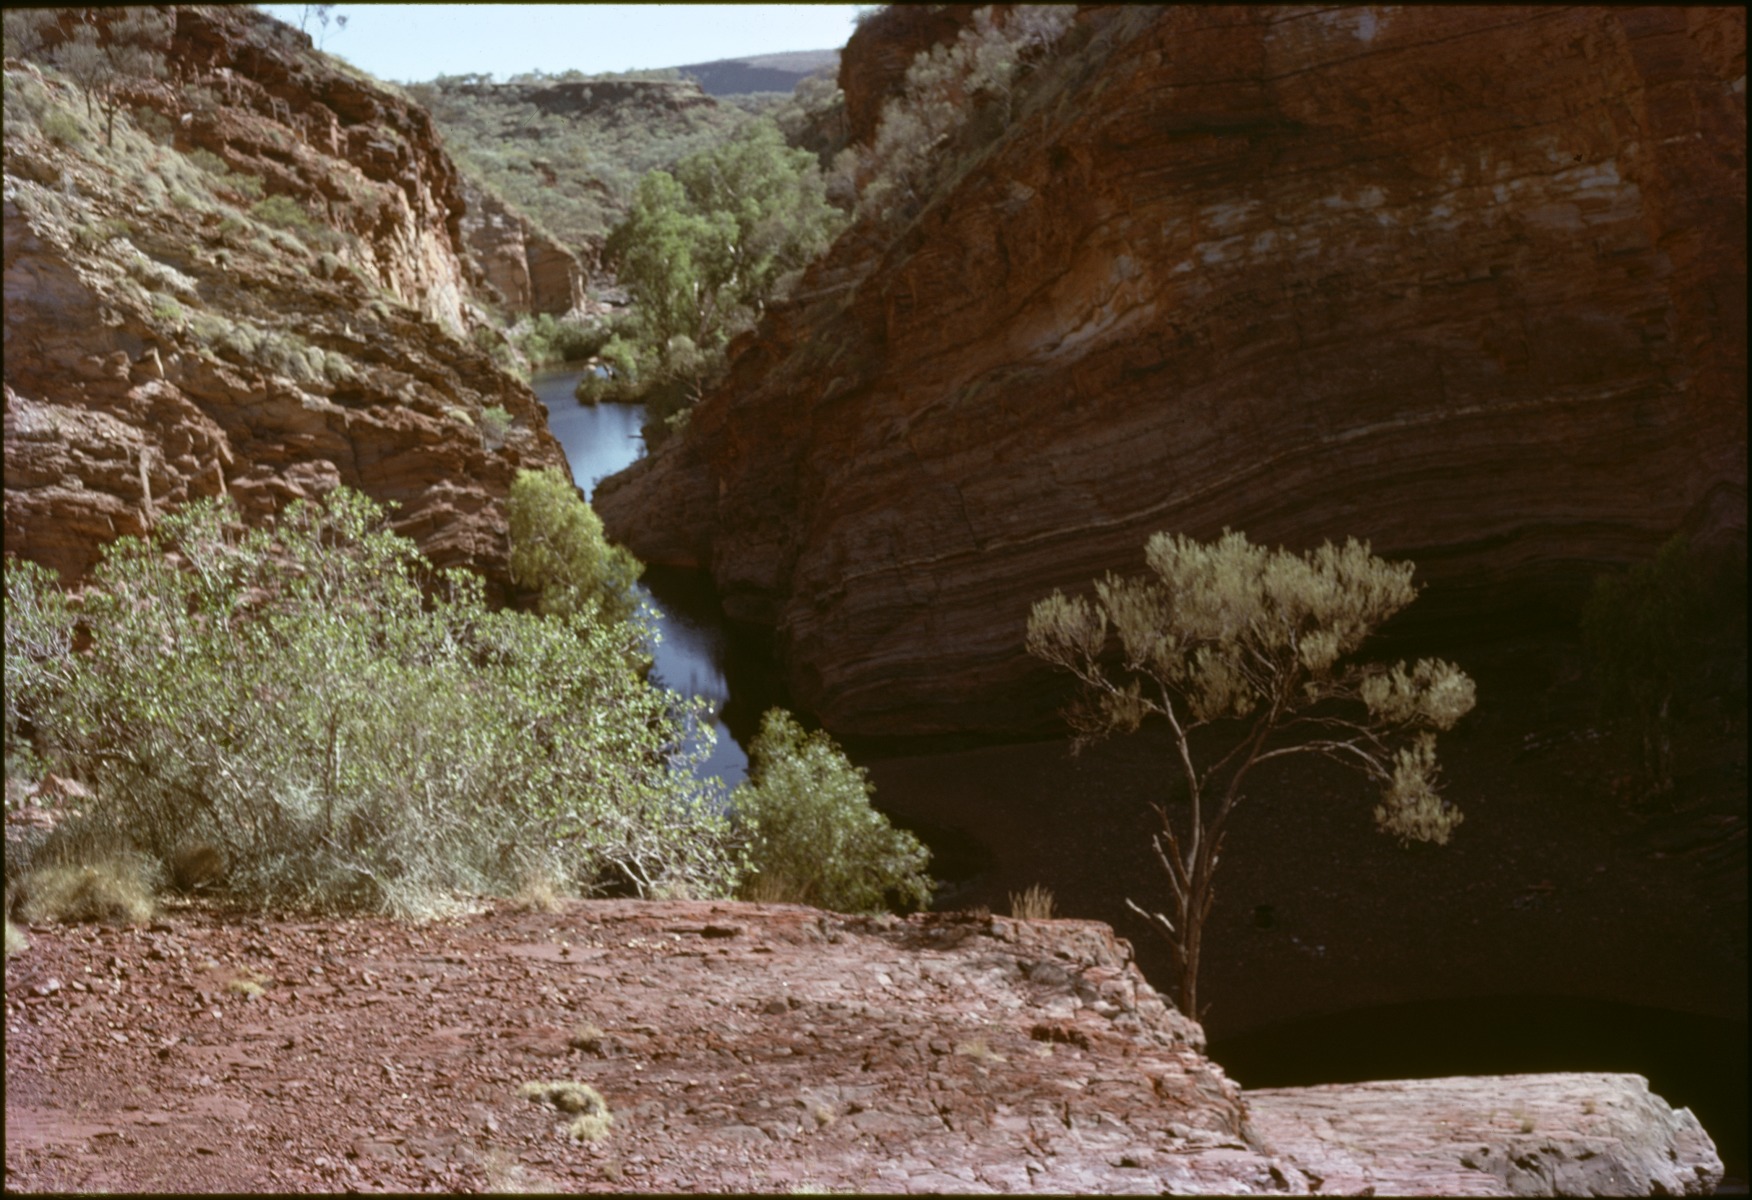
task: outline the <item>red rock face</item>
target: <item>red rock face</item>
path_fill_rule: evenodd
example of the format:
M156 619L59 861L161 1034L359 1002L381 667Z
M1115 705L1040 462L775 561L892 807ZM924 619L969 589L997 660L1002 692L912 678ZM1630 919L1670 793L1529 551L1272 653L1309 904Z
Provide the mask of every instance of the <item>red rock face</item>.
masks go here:
M975 6L945 5L889 5L864 19L841 55L838 80L845 97L846 115L851 141L868 144L874 136L885 103L900 93L907 69L916 56L938 44L950 41L971 24Z
M587 303L585 275L574 255L494 197L464 183L464 196L469 206L461 225L472 259L480 266L486 283L498 293L510 311L564 315L582 309Z
M1574 599L1602 567L1648 557L1672 533L1743 548L1746 525L1744 13L1726 9L1165 9L1088 12L1078 42L978 164L896 236L855 228L745 346L726 385L696 411L687 444L667 448L597 493L609 530L647 557L709 566L733 615L774 624L797 699L842 733L1031 728L1051 710L1048 679L1021 649L1027 609L1041 594L1142 565L1142 543L1157 529L1208 537L1228 526L1293 550L1355 535L1386 556L1414 559L1429 590L1413 611L1454 628Z
M129 107L153 110L162 126L156 142L123 117L113 149L96 139L60 146L29 122L9 126L5 160L5 550L51 566L70 582L91 569L108 540L149 530L158 512L198 497L229 493L250 521L344 483L396 508L392 523L439 565L473 564L501 590L509 586L502 504L517 468L565 464L533 394L460 336L468 324L473 270L459 229L464 208L458 177L420 108L307 52L307 40L247 9L180 9L168 61L173 87L142 81ZM54 77L13 62L7 83L32 102L82 112L83 100ZM503 439L487 435L482 412L501 407L511 421ZM262 220L253 201L280 202L278 221Z

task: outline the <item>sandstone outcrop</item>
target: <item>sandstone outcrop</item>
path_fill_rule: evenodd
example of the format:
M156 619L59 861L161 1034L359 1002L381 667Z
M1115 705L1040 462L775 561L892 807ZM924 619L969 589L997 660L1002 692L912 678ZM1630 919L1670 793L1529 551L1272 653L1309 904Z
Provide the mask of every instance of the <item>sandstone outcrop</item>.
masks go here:
M902 230L855 226L739 350L727 381L695 410L688 436L598 489L607 528L645 558L710 568L732 617L772 625L795 699L841 734L1024 729L1043 725L1061 693L1021 646L1031 600L1141 563L1143 541L1160 528L1208 538L1227 526L1296 550L1352 535L1416 564L1428 591L1409 617L1479 630L1574 605L1597 570L1647 558L1673 533L1744 550L1746 456L1744 12L1730 9L1190 8L1085 10L1059 57L1019 90L1012 121ZM864 70L884 23L869 22L846 49L841 79L854 127L867 129L885 71Z
M98 124L81 126L85 100L59 75L9 59L5 156L5 548L76 579L95 563L103 542L147 529L163 508L227 492L253 522L293 500L346 484L396 506L392 522L440 565L475 564L502 590L508 583L502 503L517 468L565 464L534 395L467 340L473 283L460 226L465 208L458 177L423 112L387 89L309 51L307 38L248 8L177 8L167 81L137 79L109 147Z
M582 310L587 304L585 272L574 255L520 214L475 184L465 181L462 191L467 205L461 228L473 261L479 266L485 282L509 311L563 316Z
M1722 1177L1713 1147L1687 1110L1673 1111L1635 1076L1570 1075L1424 1081L1243 1093L1201 1052L1202 1033L1152 990L1106 924L1069 920L1031 922L963 914L852 918L798 906L588 900L543 913L504 908L417 928L374 919L319 923L243 920L185 907L143 929L31 927L31 950L7 960L6 1164L10 1186L25 1190L500 1190L957 1192L1536 1195L1563 1188L1696 1194ZM611 1121L586 1142L569 1140L566 1115L519 1095L523 1084L572 1080L596 1090ZM143 1089L118 1095L117 1077Z

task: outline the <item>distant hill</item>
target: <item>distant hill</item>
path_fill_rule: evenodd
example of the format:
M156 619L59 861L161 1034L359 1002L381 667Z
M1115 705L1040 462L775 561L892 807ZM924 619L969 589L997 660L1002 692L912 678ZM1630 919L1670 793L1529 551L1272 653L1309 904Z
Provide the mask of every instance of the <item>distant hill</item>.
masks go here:
M763 92L790 93L801 79L825 68L836 69L839 57L837 49L777 53L674 67L680 75L696 80L703 91L712 96L724 96Z

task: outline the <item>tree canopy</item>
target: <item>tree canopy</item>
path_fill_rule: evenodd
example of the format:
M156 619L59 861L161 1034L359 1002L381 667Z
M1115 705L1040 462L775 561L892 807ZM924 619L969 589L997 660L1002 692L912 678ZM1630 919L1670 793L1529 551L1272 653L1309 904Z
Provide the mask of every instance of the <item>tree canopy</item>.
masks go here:
M1026 642L1029 653L1071 673L1080 683L1078 698L1067 713L1079 746L1159 718L1171 731L1183 815L1158 804L1162 828L1154 849L1169 878L1175 916L1153 915L1175 951L1182 1010L1196 1019L1200 935L1214 896L1211 884L1226 824L1254 767L1276 759L1316 753L1359 771L1381 789L1374 815L1378 827L1402 840L1446 843L1463 816L1437 793L1435 731L1449 729L1475 705L1475 685L1458 667L1434 658L1389 666L1352 660L1371 633L1415 598L1412 564L1383 561L1354 539L1298 555L1251 545L1241 533L1227 532L1212 544L1160 532L1146 543L1147 574L1128 578L1111 574L1095 584L1093 599L1054 593L1031 609ZM1228 731L1220 742L1193 736L1206 726Z

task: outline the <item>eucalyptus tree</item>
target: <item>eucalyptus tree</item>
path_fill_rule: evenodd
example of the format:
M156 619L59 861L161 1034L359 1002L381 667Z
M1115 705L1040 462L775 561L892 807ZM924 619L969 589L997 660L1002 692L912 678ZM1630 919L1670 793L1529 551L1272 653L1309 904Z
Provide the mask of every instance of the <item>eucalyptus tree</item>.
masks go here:
M1196 1019L1202 932L1214 901L1213 879L1229 821L1255 768L1274 760L1316 754L1358 770L1381 789L1373 818L1380 829L1401 839L1445 844L1463 815L1438 794L1435 732L1449 729L1475 705L1475 684L1459 667L1434 658L1388 666L1352 658L1372 632L1415 599L1412 564L1386 562L1354 539L1298 555L1251 545L1242 533L1226 532L1212 544L1159 532L1146 543L1147 574L1098 580L1093 599L1055 593L1032 606L1026 643L1029 653L1074 675L1081 686L1067 713L1079 750L1093 740L1159 719L1171 732L1174 788L1183 804L1154 804L1162 826L1152 845L1170 884L1171 916L1126 903L1165 933L1175 959L1179 1008Z

